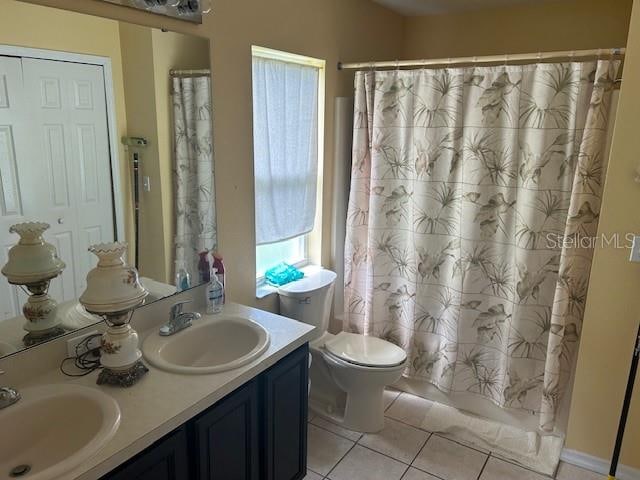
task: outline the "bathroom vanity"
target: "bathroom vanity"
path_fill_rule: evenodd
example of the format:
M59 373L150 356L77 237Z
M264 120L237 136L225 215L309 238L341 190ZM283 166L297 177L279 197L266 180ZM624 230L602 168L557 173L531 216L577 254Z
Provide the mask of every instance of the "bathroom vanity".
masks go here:
M302 479L306 474L307 396L308 388L308 345L305 344L266 371L233 392L155 443L121 467L102 478L106 480L155 480L159 479L192 480L200 479L293 480Z
M29 475L44 480L130 480L143 479L298 480L306 475L306 444L309 352L308 342L313 335L313 327L282 316L236 304L227 304L220 315L205 315L192 326L165 339L179 346L185 357L167 357L170 361L213 362L218 357L193 355L202 347L195 342L206 334L217 334L206 339L207 352L237 348L239 340L216 328L232 329L238 338L242 331L241 319L255 323L268 333L268 347L249 362L234 368L214 373L197 373L187 368L184 372L173 371L171 365L161 369L145 358L150 372L131 388L96 385L98 371L79 378L65 377L57 367L66 354L66 341L64 337L0 360L2 384L15 387L22 395L22 400L0 412L0 424L20 425L15 436L0 436L0 479L6 478L10 470L27 465L31 470ZM159 329L167 320L174 297L137 309L132 322L144 341L156 346ZM194 306L198 309L196 290L184 293L194 296ZM53 434L42 437L39 425ZM101 331L103 325L90 327Z

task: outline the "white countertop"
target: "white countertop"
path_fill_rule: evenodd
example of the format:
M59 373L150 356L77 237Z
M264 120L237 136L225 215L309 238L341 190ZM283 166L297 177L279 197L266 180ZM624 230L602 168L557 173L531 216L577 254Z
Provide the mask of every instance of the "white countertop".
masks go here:
M155 442L265 370L308 341L312 335L313 327L275 314L235 304L225 305L224 313L245 316L262 325L270 334L270 344L268 350L256 360L240 368L222 373L206 375L184 375L165 372L145 363L150 371L135 385L128 389L109 386L96 386L97 371L82 378L73 378L63 375L56 366L50 371L17 385L18 389L37 384L68 383L90 386L110 395L118 402L121 410L121 423L114 437L90 459L74 470L59 478L66 479L95 480L116 468ZM140 333L141 344L147 335L157 329L156 325Z

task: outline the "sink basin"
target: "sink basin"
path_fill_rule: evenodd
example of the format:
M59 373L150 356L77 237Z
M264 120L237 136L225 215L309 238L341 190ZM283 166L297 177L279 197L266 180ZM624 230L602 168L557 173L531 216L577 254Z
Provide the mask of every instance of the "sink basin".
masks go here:
M115 434L120 422L120 410L116 401L97 389L78 385L54 384L21 389L22 400L0 411L0 423L2 431L0 438L0 478L11 478L11 472L29 470L22 475L13 475L16 479L21 477L31 480L43 480L56 478L77 467L98 451Z
M249 319L237 316L219 314L214 317L206 317L202 320L194 321L194 325L169 337L162 337L156 332L152 334L144 341L142 350L145 357L152 365L169 372L188 374L204 374L217 373L237 368L251 362L262 354L269 347L269 333L259 324Z

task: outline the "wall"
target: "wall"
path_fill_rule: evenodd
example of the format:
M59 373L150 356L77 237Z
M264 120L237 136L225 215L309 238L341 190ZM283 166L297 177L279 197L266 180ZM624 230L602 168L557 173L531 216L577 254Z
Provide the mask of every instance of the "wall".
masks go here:
M139 151L141 158L141 175L150 177L151 190L140 192L141 215L140 220L140 275L173 284L174 264L174 239L175 221L174 210L172 113L170 70L188 68L209 68L209 41L200 37L152 29L120 21L120 28L128 128L128 135L145 137L149 142L147 147Z
M429 58L443 58L465 56L599 48L621 47L625 46L632 0L566 0L557 2L534 3L506 8L497 8L451 14L407 18L403 52L404 59Z
M127 136L143 137L148 140L148 146L142 149L136 149L140 156L140 175L149 176L152 188L150 192L140 191L139 247L139 271L142 276L161 281L166 279L167 275L165 267L165 242L157 240L164 237L160 168L159 163L158 118L155 98L152 92L155 85L152 34L151 29L121 22L120 27L120 35L122 51L125 102L128 125ZM133 150L127 152L127 174L131 176Z
M597 247L594 257L573 393L567 442L567 447L604 458L611 455L640 314L640 265L628 262L629 250ZM640 114L640 0L635 0L628 39L624 78L621 90L610 161L605 186L599 226L599 232L608 236L630 232L640 233L640 214L633 206L640 204L640 185L634 182L634 171L640 165L638 123ZM622 463L640 469L640 395L635 395L623 448Z
M0 0L0 44L5 44L102 56L111 58L112 67L118 137L125 135L127 130L126 111L124 100L124 89L119 37L119 26L117 22L96 17L88 17L63 10L43 9L31 4L10 0ZM128 170L127 156L123 148L120 144L118 153L122 175L122 191L125 215L125 230L131 232L133 221L129 199L131 194L129 178L126 174Z

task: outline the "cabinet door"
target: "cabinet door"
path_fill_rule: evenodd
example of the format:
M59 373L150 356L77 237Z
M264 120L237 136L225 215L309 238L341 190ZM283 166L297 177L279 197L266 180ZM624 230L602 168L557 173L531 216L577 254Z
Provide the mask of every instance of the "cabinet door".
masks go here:
M102 480L189 480L187 449L187 442L185 428L181 428L154 444L115 472L106 476Z
M194 423L194 440L198 452L196 460L197 479L202 480L259 480L259 472L258 393L257 382L254 380L229 395L197 419Z
M265 480L298 480L304 478L306 474L307 443L308 393L308 344L294 352L266 372L262 377L264 409L263 426L263 441L265 445L263 463L265 474L261 477Z

